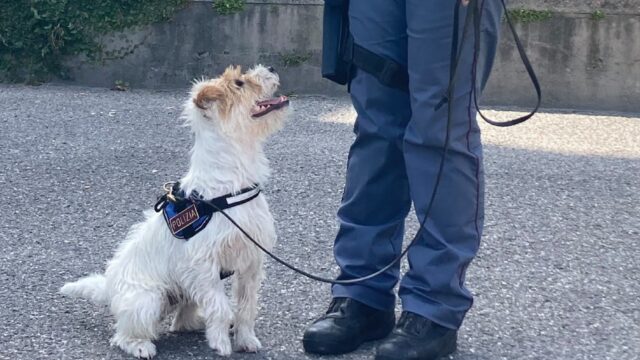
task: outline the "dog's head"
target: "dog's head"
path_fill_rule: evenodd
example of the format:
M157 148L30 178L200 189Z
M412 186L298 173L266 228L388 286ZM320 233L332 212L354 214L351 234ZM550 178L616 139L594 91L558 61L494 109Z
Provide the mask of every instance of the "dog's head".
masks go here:
M222 132L231 137L248 137L262 139L280 128L286 116L289 101L286 96L273 97L279 86L279 77L273 68L259 65L243 73L239 66L231 66L218 78L196 82L192 89L191 98L187 104L187 117L190 124L194 127L203 126L215 129Z

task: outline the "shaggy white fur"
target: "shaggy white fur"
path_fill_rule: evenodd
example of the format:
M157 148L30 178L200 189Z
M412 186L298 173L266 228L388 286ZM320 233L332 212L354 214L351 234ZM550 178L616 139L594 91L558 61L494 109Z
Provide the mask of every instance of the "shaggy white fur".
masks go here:
M157 353L152 340L157 339L161 319L172 311L176 311L171 331L205 329L209 346L223 356L229 356L233 350L228 329L233 324L235 351L255 352L262 347L253 330L257 312L258 293L263 275L263 253L220 214L215 214L205 229L187 241L173 237L161 213L148 210L144 221L133 226L109 263L104 274L94 274L63 286L60 292L70 296L87 298L99 304L108 304L116 319L115 334L110 343L139 358L151 358ZM281 127L288 112L285 107L266 110L270 105L260 105L262 101L273 96L279 85L279 76L272 70L259 65L243 74L238 67L230 67L219 78L196 82L182 114L195 135L188 173L179 181L187 194L196 191L208 199L239 191L255 183L264 183L269 175L268 161L263 151L263 144L267 136ZM275 225L265 197L261 194L252 201L229 209L227 213L267 249L272 249L276 240ZM226 295L219 275L221 269L234 271L232 288L234 308Z

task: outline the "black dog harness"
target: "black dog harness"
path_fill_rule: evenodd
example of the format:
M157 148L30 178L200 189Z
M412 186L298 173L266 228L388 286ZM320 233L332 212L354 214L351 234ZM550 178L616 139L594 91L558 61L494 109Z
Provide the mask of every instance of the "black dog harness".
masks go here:
M188 240L204 229L211 219L214 213L234 207L248 202L254 199L260 194L261 190L257 184L244 189L237 193L232 193L209 200L205 200L201 195L194 191L187 197L179 182L165 184L163 188L165 192L158 200L154 207L155 212L162 211L167 225L174 237L184 240ZM232 275L233 271L222 270L219 277L223 279Z
M187 240L191 238L204 229L211 219L213 214L219 211L228 209L248 202L254 199L260 194L261 190L257 184L244 189L237 193L232 193L209 200L205 200L200 194L194 191L187 197L179 182L165 184L164 189L166 193L159 198L153 209L157 212L162 211L167 224L173 236L180 239Z

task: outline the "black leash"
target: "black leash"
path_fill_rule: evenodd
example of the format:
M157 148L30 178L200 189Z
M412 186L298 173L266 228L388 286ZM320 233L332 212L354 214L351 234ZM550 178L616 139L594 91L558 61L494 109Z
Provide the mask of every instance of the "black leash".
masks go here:
M421 236L426 222L430 214L442 176L444 166L449 146L453 109L453 100L447 101L447 99L454 99L455 81L458 74L458 67L471 21L474 21L474 61L473 66L477 68L477 57L479 53L479 49L481 10L478 0L470 0L469 7L463 29L462 39L458 47L458 35L460 4L459 0L456 0L456 6L454 12L454 22L452 51L451 58L450 81L445 100L448 106L447 126L441 159L432 194L419 229L415 236L406 248L389 264L377 271L366 276L353 279L343 280L330 279L312 274L298 268L281 259L266 249L250 235L232 218L226 212L215 205L210 204L224 216L250 240L256 246L275 261L296 272L313 280L334 284L351 284L363 282L379 275L391 268L402 259ZM500 0L505 11L505 15L521 58L536 90L538 100L535 109L523 117L503 122L499 122L489 119L482 114L478 106L475 75L472 81L475 107L483 119L492 125L504 127L519 124L531 118L537 111L541 102L541 89L537 77L525 52L507 11L505 0Z
M511 32L520 57L524 65L528 75L536 91L537 101L533 110L527 115L514 119L502 122L493 120L485 116L481 111L478 104L477 91L474 91L474 102L477 112L482 118L486 122L494 126L503 127L507 127L516 125L526 121L535 115L540 107L542 99L542 93L540 84L534 70L526 53L508 12L505 0L500 0L504 10L504 15ZM474 25L475 29L474 34L474 57L477 57L479 53L480 33L480 26L482 15L482 9L477 0L473 0L469 5L474 4L473 13L474 11ZM476 77L474 75L473 82L475 88ZM484 0L481 5L484 6L484 1L491 1L489 0Z

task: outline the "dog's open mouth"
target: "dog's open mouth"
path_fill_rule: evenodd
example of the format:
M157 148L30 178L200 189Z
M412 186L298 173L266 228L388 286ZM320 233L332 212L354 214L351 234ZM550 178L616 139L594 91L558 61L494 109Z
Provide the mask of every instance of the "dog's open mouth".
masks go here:
M284 96L279 96L281 97L273 98L268 100L260 101L256 103L252 110L252 117L256 118L261 117L275 110L283 108L289 105L289 101L288 97Z

